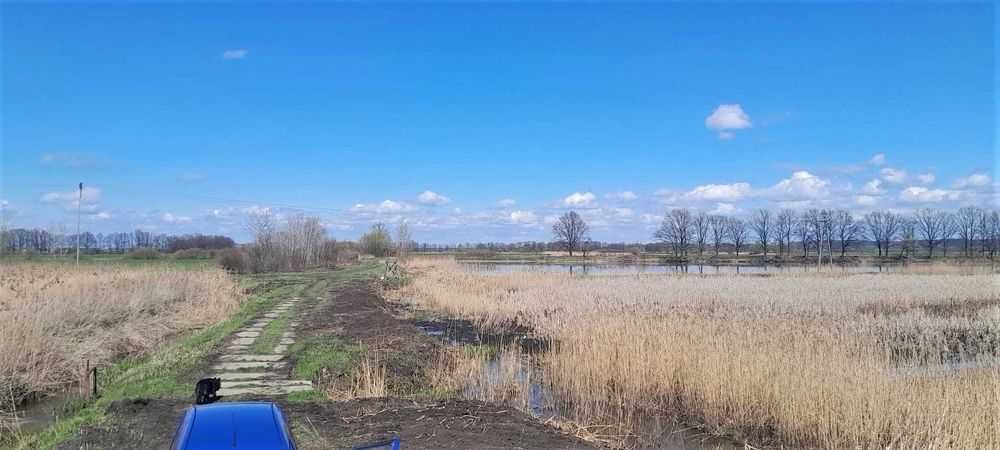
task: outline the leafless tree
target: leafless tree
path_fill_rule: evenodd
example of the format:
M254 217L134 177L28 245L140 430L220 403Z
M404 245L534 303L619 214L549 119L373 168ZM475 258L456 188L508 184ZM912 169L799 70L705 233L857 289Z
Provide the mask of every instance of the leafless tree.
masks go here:
M727 224L726 227L728 232L728 236L735 248L736 256L739 256L741 248L745 244L749 234L747 225L742 219L731 217L726 220Z
M838 210L833 213L833 220L834 232L840 244L841 257L846 256L846 252L852 241L856 239L860 232L861 226L847 210Z
M794 220L794 229L793 231L798 239L803 251L803 257L808 257L808 251L814 238L810 224L803 216Z
M972 256L974 253L974 244L979 231L979 223L984 215L984 211L981 208L973 206L969 206L959 209L955 219L958 226L958 233L963 241L963 251L965 256Z
M916 221L910 218L902 217L900 219L900 226L901 248L900 252L901 256L911 257L915 256L916 250Z
M759 244L762 249L765 260L768 254L768 246L770 242L770 238L773 231L773 217L771 211L767 209L762 208L755 210L750 220L750 225L753 229Z
M675 257L682 257L686 256L688 247L693 235L694 229L693 217L688 209L673 209L665 217L659 229L654 233L654 237L662 242L669 244Z
M947 257L949 239L950 241L959 231L960 226L955 214L950 212L942 212L943 217L942 218L943 223L942 226L942 242L941 240L943 256Z
M775 229L778 245L778 253L781 258L791 251L791 237L795 228L796 218L796 214L791 210L785 209L780 211L775 221Z
M888 256L891 243L895 238L900 229L902 218L897 214L887 211L874 211L866 215L864 218L869 237L876 242L879 256Z
M410 233L408 224L406 220L401 220L397 226L397 236L396 240L397 248L397 258L401 261L406 261L408 255L413 243Z
M554 239L557 242L568 251L571 257L574 251L579 250L582 244L588 235L589 227L581 217L573 210L562 215L554 225L552 230Z
M709 226L711 233L713 247L715 256L719 255L722 243L724 242L728 233L726 217L718 215L709 216Z
M709 237L710 219L708 215L704 212L700 212L695 215L693 220L695 237L694 237L699 257L703 255L706 244Z
M928 257L933 258L933 250L941 241L946 223L947 218L947 214L936 210L928 208L922 208L915 212L914 217L917 229L923 239L928 249Z

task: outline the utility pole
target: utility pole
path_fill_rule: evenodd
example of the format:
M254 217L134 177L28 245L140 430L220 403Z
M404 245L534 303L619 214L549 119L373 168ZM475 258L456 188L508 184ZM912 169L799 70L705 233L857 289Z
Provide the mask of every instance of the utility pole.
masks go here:
M79 266L80 252L80 222L82 199L82 194L83 184L81 181L79 184L78 201L78 211L76 237L76 265Z

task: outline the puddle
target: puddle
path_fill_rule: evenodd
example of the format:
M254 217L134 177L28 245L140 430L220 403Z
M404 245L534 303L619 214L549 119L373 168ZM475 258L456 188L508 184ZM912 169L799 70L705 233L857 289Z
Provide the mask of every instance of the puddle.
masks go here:
M3 424L0 429L12 429L27 433L40 431L73 412L83 398L78 392L68 391L44 397L36 401L29 402L14 412L13 416L2 417Z
M541 422L553 419L559 421L574 416L570 411L561 407L566 402L560 402L556 395L545 381L544 371L536 361L537 357L549 349L546 345L543 350L534 338L506 336L506 344L533 350L519 352L501 350L482 361L464 383L462 396L468 399L508 404L530 414ZM632 432L635 436L632 448L671 450L712 449L734 450L745 449L744 445L733 441L710 436L665 417L650 416L639 419ZM482 345L484 340L479 335L456 333L462 326L442 328L442 322L425 322L418 326L427 334L437 338L452 346L473 345Z

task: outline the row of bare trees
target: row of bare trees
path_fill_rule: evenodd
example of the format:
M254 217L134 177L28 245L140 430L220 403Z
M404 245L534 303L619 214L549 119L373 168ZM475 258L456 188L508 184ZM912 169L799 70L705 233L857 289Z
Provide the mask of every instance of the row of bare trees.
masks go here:
M862 243L873 242L878 256L890 256L890 248L898 248L901 256L917 256L920 248L926 249L926 256L934 258L936 250L940 249L939 255L947 256L948 242L958 239L962 241L962 255L969 257L980 256L993 258L1000 249L1000 214L973 205L954 212L925 208L910 214L902 214L890 211L874 211L859 217L844 209L814 209L798 212L786 209L777 212L767 209L754 210L747 219L702 213L694 213L687 209L675 209L668 211L661 225L653 234L656 240L668 245L674 257L687 257L691 251L702 257L710 247L718 256L724 246L731 249L738 255L753 244L763 256L789 257L794 254L793 244L800 246L803 257L808 257L811 251L821 254L846 256L851 247L863 250Z
M300 271L310 267L335 264L337 257L337 246L335 241L327 237L325 228L318 217L310 217L300 214L291 216L280 222L270 211L247 215L246 228L255 241L245 249L250 271L255 272Z

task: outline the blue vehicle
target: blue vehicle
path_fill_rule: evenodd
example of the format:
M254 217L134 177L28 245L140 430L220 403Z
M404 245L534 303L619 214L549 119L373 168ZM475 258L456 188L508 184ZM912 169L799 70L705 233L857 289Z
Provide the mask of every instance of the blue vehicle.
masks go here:
M272 402L259 401L214 403L220 398L216 393L221 387L221 380L217 378L207 378L198 382L196 389L196 405L187 409L183 419L175 434L171 448L173 450L295 450L296 447L287 423L279 406ZM388 441L357 447L358 450L401 450L401 445L398 437Z
M276 404L269 402L229 402L194 406L188 409L174 437L172 450L211 450L228 449L251 450L295 450L295 445L281 410Z

